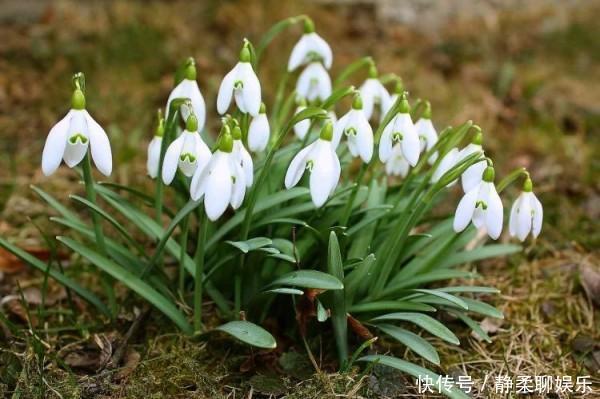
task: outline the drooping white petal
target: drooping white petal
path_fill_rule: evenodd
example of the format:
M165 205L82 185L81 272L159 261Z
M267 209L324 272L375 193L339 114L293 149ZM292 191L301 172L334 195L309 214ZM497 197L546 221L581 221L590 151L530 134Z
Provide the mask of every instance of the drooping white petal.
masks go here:
M373 153L374 141L372 128L365 116L359 111L357 111L356 124L357 122L357 132L356 136L351 136L348 138L348 142L355 142L359 154L364 163L368 163L371 161Z
M150 142L148 146L147 153L147 172L149 176L153 179L157 177L158 173L160 154L161 147L162 143L162 137L154 136Z
M197 158L197 164L196 169L202 169L206 167L210 160L212 155L210 149L202 139L202 138L198 132L195 132L193 136L195 141L195 151Z
M185 79L179 84L183 87L182 88L183 97L188 97L191 101L193 110L198 121L198 131L200 132L204 128L206 115L206 108L205 101L202 95L199 87L197 81L193 80ZM188 115L184 115L184 119L187 119Z
M238 63L231 71L227 73L223 79L219 88L217 99L217 110L221 115L225 114L231 103L232 98L234 89L234 85L238 77Z
M441 160L432 175L432 182L435 183L439 181L442 176L456 165L457 159L459 152L458 148L452 148ZM446 186L448 187L455 184L457 180L455 180Z
M307 54L307 43L310 39L305 35L303 35L293 48L288 62L288 71L290 72L294 70L305 62Z
M174 88L173 89L169 95L167 102L165 115L166 113L166 118L168 118L170 111L170 106L172 101L177 98L183 98L187 97L184 93L186 85L185 86L184 82L186 79L184 79Z
M345 129L351 126L351 122L352 110L351 110L340 118L334 124L332 141L334 148L338 147Z
M67 136L67 144L64 153L63 158L65 162L69 167L73 167L80 163L86 155L89 144L89 128L85 110L72 110Z
M234 140L234 146L233 153L234 153L238 163L240 164L244 173L246 187L250 187L253 182L253 163L252 159L250 155L243 145L242 140Z
M327 42L321 37L317 33L313 32L314 33L307 34L311 36L311 42L309 46L309 51L313 51L321 56L323 63L327 69L330 69L332 65L333 56L331 48Z
M380 160L385 163L389 158L392 154L392 150L393 144L392 139L392 135L394 128L394 119L384 128L382 135L380 139L378 151Z
M310 189L312 201L316 207L321 207L326 201L337 184L336 171L336 160L337 158L330 142L319 139L315 147L314 154L311 154L311 158L315 161L311 172L310 181Z
M109 140L107 135L103 128L91 117L88 112L84 110L89 132L90 145L91 155L95 165L100 172L106 176L110 176L112 169L112 154Z
M304 139L306 135L309 131L311 122L310 123L310 119L303 119L303 120L299 122L294 125L294 132L297 137L302 140ZM297 114L305 109L307 107L302 106L298 106L296 110L295 114Z
M240 63L240 68L239 73L243 83L242 92L244 107L250 115L255 117L258 116L262 101L261 96L261 87L257 76L249 62Z
M71 110L63 118L52 127L47 137L42 154L42 170L44 175L48 176L55 172L59 166L64 154L67 143L67 137L71 115Z
M389 159L385 164L386 174L393 176L399 176L406 177L409 171L410 166L402 154L401 146L397 143L393 148L391 157Z
M224 153L217 151L211 155L210 159L204 168L197 168L193 175L192 180L190 186L190 196L194 201L198 201L204 194L206 189L206 185L208 177L214 168L214 166L222 155Z
M540 233L542 228L543 216L543 208L541 203L536 196L532 193L530 193L530 198L531 206L533 210L532 232L533 238L537 238Z
M317 99L324 100L331 95L332 87L331 80L326 70L320 62L313 62L306 67L299 76L296 87L296 92L300 97L305 98L309 101L313 101Z
M401 141L402 150L404 156L411 166L415 166L418 161L420 153L420 144L418 136L411 119L410 115L407 113L399 113L394 119L395 121L393 134L399 132L402 136Z
M251 152L260 152L265 150L267 146L269 140L270 132L270 128L268 120L266 114L259 114L257 117L253 118L250 124L248 134L248 146Z
M309 155L314 148L316 142L309 145L296 154L292 160L287 170L285 178L285 184L286 190L296 185L300 180L305 170Z
M511 237L515 237L517 234L517 223L518 215L522 200L523 200L523 192L514 202L511 208L510 214L509 217L509 233Z
M192 132L185 130L180 137L183 137L183 145L180 152L178 162L178 166L184 175L189 177L193 175L198 165L199 158L197 153L197 149L196 136L198 136L197 132Z
M164 184L169 185L173 180L177 170L179 163L179 158L183 148L185 138L185 134L182 134L170 144L165 153L165 156L163 162L162 177Z
M230 162L226 154L222 155L216 161L207 178L206 186L204 194L204 201L206 214L211 221L216 221L225 211L230 203L233 189L232 172L230 166Z
M240 164L231 159L231 169L233 173L233 188L230 203L233 209L238 209L241 205L243 201L245 194L246 187L249 186L245 180L245 174Z
M454 218L453 227L456 232L461 232L468 226L472 219L475 210L475 206L478 198L479 192L479 187L477 187L472 190L466 193L460 201L457 207Z
M516 234L520 241L524 241L531 230L532 224L532 209L531 205L530 200L526 193L523 193L522 196L524 197L520 204L520 206L517 211L517 215Z
M390 95L378 79L374 78L367 78L359 90L363 104L363 111L368 120L370 120L374 113L375 104L379 104L381 113L383 113L390 107Z
M489 192L487 200L487 208L485 211L485 224L489 236L493 239L498 239L502 231L503 223L503 204L493 184L485 182L481 185L489 184Z

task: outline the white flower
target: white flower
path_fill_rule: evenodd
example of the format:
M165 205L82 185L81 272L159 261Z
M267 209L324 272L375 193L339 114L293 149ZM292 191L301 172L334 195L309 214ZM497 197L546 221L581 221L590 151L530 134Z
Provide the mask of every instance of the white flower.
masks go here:
M258 116L261 104L261 88L259 80L254 71L250 62L250 54L248 49L245 45L240 54L240 60L230 72L226 74L220 86L217 101L217 109L220 115L225 114L231 103L233 97L237 106L242 113L248 113L254 117Z
M86 155L89 147L91 151L91 157L98 170L106 176L110 176L112 169L112 154L109 140L105 131L90 115L85 108L85 99L82 92L76 89L72 98L72 109L57 123L51 129L47 137L42 155L42 170L44 175L48 176L55 172L63 159L70 168L78 165Z
M303 119L294 125L293 129L296 136L301 140L303 140L309 131L311 123L311 119ZM306 105L299 105L296 109L295 114L297 114L306 109Z
M530 232L534 238L537 238L542 228L543 214L543 209L541 204L533 192L530 190L525 189L519 196L512 206L509 221L509 232L511 237L516 237L523 242L529 234Z
M266 115L266 110L263 103L260 109L259 115L253 118L250 124L248 132L248 146L251 152L259 152L264 151L267 146L269 140L270 134L270 128L268 119Z
M332 91L332 84L328 73L321 63L317 62L312 62L301 72L296 85L296 92L300 97L305 98L309 101L313 101L317 99L323 101L331 95Z
M332 142L334 148L337 148L341 140L342 135L346 135L347 139L348 148L353 157L360 156L362 160L366 163L370 162L373 152L373 131L365 115L362 111L362 102L358 94L353 103L352 109L338 120L334 125L333 138Z
M238 209L241 205L245 195L246 187L244 173L240 164L232 152L233 146L231 135L227 132L222 138L218 148L212 155L207 165L202 170L198 168L193 176L190 188L190 193L193 200L197 201L204 197L204 203L206 214L211 221L216 221L225 211L230 204L233 209Z
M321 60L327 69L330 69L332 64L332 51L328 43L316 33L314 32L305 33L295 45L291 53L288 64L288 71L292 71L302 65L315 61Z
M341 169L340 163L331 141L333 132L333 127L330 121L323 128L321 132L320 138L315 141L303 149L292 159L285 176L285 187L288 189L298 184L306 169L310 170L310 190L312 201L316 207L321 207L336 188L340 177Z
M406 177L410 169L410 165L404 157L400 146L393 146L392 154L385 164L385 169L386 173L390 176L399 176Z
M154 136L150 142L148 146L147 155L147 171L148 175L152 178L156 178L158 174L160 155L162 143L162 136Z
M186 98L190 99L194 114L198 120L199 131L202 131L205 123L206 107L205 102L195 78L195 67L192 74L186 74L186 76L171 92L168 99L166 109L166 116L169 116L171 103L174 99L181 98ZM182 107L182 117L185 121L189 116L190 112L187 107ZM187 77L194 77L191 79Z
M211 155L211 152L198 133L194 115L191 115L186 122L186 128L179 137L172 142L167 149L165 155L163 162L162 177L164 183L168 185L172 182L178 168L188 177L192 176L198 169L203 169L208 162Z
M369 121L373 117L375 105L379 105L380 113L383 114L387 111L392 104L390 96L388 92L381 82L375 77L368 77L359 89L363 103L363 111Z
M233 139L232 156L236 161L241 166L244 173L244 180L247 188L252 186L253 180L253 162L251 157L249 153L244 146L242 140L242 136L240 128L236 126L233 130L232 135Z
M433 183L437 183L443 175L451 169L458 163L458 159L459 151L457 148L452 148L449 152L445 154L443 158L440 161L437 167L433 172L431 180ZM446 186L449 187L457 183L457 179L455 179Z
M480 183L484 171L486 167L486 161L482 161L472 165L462 174L461 178L463 190L465 193ZM482 144L482 136L481 132L478 132L471 143L461 150L457 159L457 163L474 153L479 152L483 153Z
M485 227L489 236L493 239L497 239L501 234L503 222L503 206L500 198L493 183L494 171L492 167L486 167L483 178L480 183L465 194L459 203L456 211L453 225L455 232L462 232L469 224L472 221L475 227L479 229Z
M400 110L388 124L384 129L379 144L379 157L381 161L385 163L391 157L394 146L400 146L402 154L411 166L415 166L418 161L420 153L420 147L419 138L409 113L409 107L407 99L403 99L400 106Z
M427 151L431 150L433 146L437 143L438 139L438 135L436 131L430 118L425 117L421 117L415 124L415 128L419 137L420 141L421 152ZM437 158L437 151L428 158L428 163L431 165Z

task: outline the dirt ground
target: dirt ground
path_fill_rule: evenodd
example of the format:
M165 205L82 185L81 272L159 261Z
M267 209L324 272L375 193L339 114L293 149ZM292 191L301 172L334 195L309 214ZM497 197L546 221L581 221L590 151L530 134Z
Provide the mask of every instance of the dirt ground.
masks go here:
M62 196L73 187L77 177L66 167L48 179L42 176L39 164L42 146L50 126L67 110L72 72L86 71L89 108L111 137L116 167L111 180L124 184L149 185L145 172L146 145L152 134L155 109L163 107L171 87L175 67L188 55L198 60L198 80L207 98L209 129L218 126L213 100L223 74L236 59L241 37L255 40L277 20L304 12L314 18L318 31L334 48L334 73L360 56L372 55L382 73L393 72L401 76L412 96L430 99L437 128L471 119L483 127L486 147L501 174L523 164L530 170L536 184L535 189L546 210L542 236L534 243L527 243L522 254L468 266L483 275L482 284L502 290L493 303L506 314L502 322L484 319L484 328L494 340L486 344L460 329L461 348L440 346L444 374L469 374L482 381L486 375L589 375L600 398L600 197L600 24L600 1L591 1L563 9L559 3L545 7L498 11L495 15L453 19L429 32L381 18L369 3L339 5L285 1L176 2L91 2L83 6L74 1L54 1L25 16L0 24L0 234L40 257L48 256L39 228L57 234L47 220L48 209L29 191L30 183ZM289 347L275 354L253 351L224 339L206 342L185 338L147 319L142 333L133 336L116 375L99 371L137 316L134 306L114 326L99 325L92 315L83 315L84 328L56 332L48 322L32 327L42 339L15 338L0 319L0 391L7 397L36 397L193 398L248 397L327 398L340 397L416 397L410 380L384 369L340 375L332 372L325 357L315 373L302 348ZM31 318L18 299L17 281L34 313L43 278L0 251L0 299L11 323L27 330ZM281 74L299 30L276 40L258 76ZM78 360L83 366L73 370L63 364L65 352L89 354ZM50 281L50 300L64 304L66 293ZM275 82L263 79L268 99L272 98Z

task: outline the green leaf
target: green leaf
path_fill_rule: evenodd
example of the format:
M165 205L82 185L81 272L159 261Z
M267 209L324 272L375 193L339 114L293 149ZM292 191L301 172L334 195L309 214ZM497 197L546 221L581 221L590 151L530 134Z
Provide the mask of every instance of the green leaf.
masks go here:
M470 328L481 338L490 344L492 341L488 334L481 328L480 324L462 312L458 310L450 309L446 309L447 312L455 316L461 320Z
M272 240L268 238L264 237L257 237L242 241L226 241L226 243L231 245L237 248L245 254L252 251L268 246L272 244Z
M468 306L470 312L477 313L486 316L495 318L504 319L503 313L494 307L486 303L476 300L468 298L462 298Z
M88 290L82 287L77 283L55 269L48 268L46 264L27 252L10 243L4 239L0 237L0 246L24 262L44 273L48 273L50 277L79 295L82 298L94 306L106 316L110 316L110 312L107 306L94 294Z
M393 325L385 324L376 324L377 328L400 342L413 351L434 364L439 365L440 361L438 353L430 343L423 338L405 329Z
M342 290L344 287L342 282L337 278L329 274L314 270L298 270L286 274L278 278L271 283L270 286L277 285L284 285L308 288L327 290Z
M445 292L432 289L414 289L413 291L423 294L435 296L446 300L468 311L468 306L464 300L456 296L449 294Z
M393 320L398 320L407 321L415 324L432 334L452 344L459 345L460 342L456 335L445 326L437 320L427 315L421 313L401 312L387 314L373 318L372 321Z
M164 249L164 248L176 227L181 223L183 219L195 210L201 203L198 201L189 200L184 207L180 209L172 220L160 239L160 240L156 247L153 257L153 262L160 257Z
M78 215L67 208L59 202L53 197L49 194L37 187L31 184L30 188L34 191L45 201L65 218L75 220L80 220L79 214Z
M435 383L440 377L439 375L429 370L414 364L391 356L381 355L368 355L357 360L359 361L370 362L374 362L394 368L411 375L416 378L422 378L429 377L434 383L434 388L437 388ZM449 389L445 388L443 384L440 384L441 393L452 399L470 399L470 397L455 387Z
M482 293L495 294L499 294L501 291L496 288L491 287L473 286L456 286L452 287L437 288L436 290L451 293Z
M340 364L344 364L348 357L347 315L344 289L331 292L332 297L331 316L334 333ZM330 274L336 277L342 282L344 279L344 275L342 258L339 245L336 234L332 231L329 238L328 253L328 270Z
M163 296L152 287L135 275L105 257L77 242L67 237L57 237L58 240L85 258L120 282L124 284L158 309L169 318L184 332L188 334L192 333L192 327L187 321L185 317L177 308L174 304Z
M326 310L321 301L317 298L316 300L317 304L317 319L319 322L323 322L327 320L329 316Z
M443 269L441 270L436 270L420 275L411 277L399 282L393 286L386 287L381 295L382 297L385 296L393 295L408 288L425 284L437 281L459 278L473 278L477 277L477 273L448 269Z
M375 261L375 254L370 254L369 256L365 257L363 261L351 272L348 274L344 280L344 283L347 301L351 305L354 301L354 297L358 291L359 287L364 283L368 284L370 279L371 267Z
M374 301L376 302L361 303L350 306L349 311L351 313L377 312L382 311L409 310L414 311L436 312L435 308L427 304L405 301Z
M302 291L297 289L291 288L286 288L285 287L281 288L271 289L263 292L266 294L268 293L281 294L298 295L302 295L305 293Z
M215 330L224 332L249 345L261 348L270 349L276 348L276 342L273 336L263 328L253 323L246 321L232 321L215 328Z

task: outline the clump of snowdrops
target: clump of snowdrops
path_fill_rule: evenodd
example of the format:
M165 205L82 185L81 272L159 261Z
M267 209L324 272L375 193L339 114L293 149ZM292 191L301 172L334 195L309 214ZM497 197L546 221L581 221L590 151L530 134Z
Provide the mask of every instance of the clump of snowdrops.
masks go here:
M87 110L84 75L74 74L71 109L48 133L42 156L42 173L50 176L63 162L81 173L87 196L69 195L70 200L90 211L90 222L36 186L32 189L60 214L51 219L69 231L56 239L99 270L104 292L85 287L60 270L48 265L1 238L0 245L71 289L109 319L120 311L113 285L121 283L166 316L184 333L207 336L216 329L258 348L276 348L276 338L261 325L266 318L277 320L281 328L305 341L314 322L329 324L342 371L359 362L379 362L416 376L437 376L430 370L389 355L377 355L374 343L379 334L396 340L435 366L440 359L427 334L459 346L459 338L434 316L445 312L464 323L483 339L490 340L473 316L503 317L500 311L478 299L478 295L498 293L494 288L475 285L476 274L458 268L465 263L518 251L521 247L511 244L486 244L474 239L479 229L495 240L501 236L505 215L500 193L511 183L523 181L522 191L509 212L509 233L522 241L541 232L542 209L527 171L519 168L496 184L493 161L484 155L484 131L470 121L438 131L433 125L431 104L425 100L410 101L402 81L394 74L380 76L370 56L356 61L330 80L333 52L307 16L285 19L267 32L256 47L244 39L237 64L223 77L216 100L218 115L206 115L204 95L196 80L198 71L193 59L186 60L178 70L164 113L159 110L155 135L148 146L147 171L155 186L153 193L94 179L92 165L107 178L113 171L110 138ZM280 34L301 23L305 31L293 49L273 99L263 98L258 70L267 46ZM204 300L211 300L225 324L212 329L205 328L202 310ZM464 194L452 216L433 212L445 202L449 192L462 190ZM205 130L206 120L220 118L220 132ZM450 397L465 397L456 387L440 387ZM165 272L166 264L179 265L175 278ZM365 79L356 89L347 82ZM373 354L362 356L368 347Z

